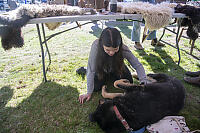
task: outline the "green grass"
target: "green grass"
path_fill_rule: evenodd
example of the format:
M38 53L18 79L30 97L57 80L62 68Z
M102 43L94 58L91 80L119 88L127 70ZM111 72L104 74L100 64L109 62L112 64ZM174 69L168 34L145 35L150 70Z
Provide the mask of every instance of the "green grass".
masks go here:
M87 62L91 44L101 34L101 25L97 28L93 30L91 28L94 24L90 24L78 29L72 30L55 37L48 42L48 46L51 53L52 61L47 74L48 83L42 83L43 79L41 57L41 52L39 42L35 25L27 25L23 29L25 44L22 48L14 48L8 51L4 51L1 47L0 51L1 55L0 60L0 132L4 133L9 132L56 132L60 133L64 132L71 133L102 133L102 130L94 123L89 122L88 118L88 114L95 110L99 99L102 97L100 92L94 93L90 101L82 105L78 101L78 96L86 92L86 79L76 74L76 69L82 66L87 66ZM191 130L200 129L200 89L195 86L187 84L182 80L186 71L196 71L200 70L198 65L199 61L186 53L190 51L189 41L185 39L180 40L181 54L181 61L180 66L177 65L178 59L177 50L167 45L162 48L154 47L150 45L150 41L145 41L144 46L146 50L142 51L134 50L130 39L131 35L131 26L120 24L118 25L112 25L121 31L124 43L131 47L132 52L144 66L146 73L166 73L169 75L174 76L181 80L187 91L187 97L184 109L181 111L180 115L183 115L186 119L187 124ZM167 32L163 39L175 45L175 36L172 34ZM199 53L200 49L199 40L197 40L193 53L196 57L200 57ZM61 31L65 28L72 25L63 25L54 31L46 31L47 36L56 31ZM160 36L163 30L159 30L157 35ZM47 55L46 57L46 64L49 63Z

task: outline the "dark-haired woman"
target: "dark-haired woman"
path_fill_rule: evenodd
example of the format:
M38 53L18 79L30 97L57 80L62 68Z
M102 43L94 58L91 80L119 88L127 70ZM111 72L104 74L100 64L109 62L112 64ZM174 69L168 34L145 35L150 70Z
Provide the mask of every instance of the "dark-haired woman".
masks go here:
M80 103L84 103L85 99L87 102L91 97L93 91L97 91L101 90L103 86L107 84L108 81L114 81L120 79L128 79L133 84L133 80L130 72L124 63L124 59L126 59L130 62L131 66L135 69L139 78L141 84L145 84L147 81L145 71L142 65L138 60L132 53L127 46L123 44L121 35L119 31L115 28L111 28L109 27L105 29L104 29L101 34L99 39L95 40L92 44L88 62L87 71L87 94L80 95L79 97L79 101Z

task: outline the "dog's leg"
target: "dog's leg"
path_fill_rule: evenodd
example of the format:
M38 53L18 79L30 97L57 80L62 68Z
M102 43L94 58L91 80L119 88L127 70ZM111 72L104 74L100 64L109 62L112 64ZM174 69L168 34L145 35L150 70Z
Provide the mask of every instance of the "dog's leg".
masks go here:
M105 84L102 88L102 96L105 98L113 99L115 97L119 96L123 96L125 94L123 93L109 93L106 91L106 87Z

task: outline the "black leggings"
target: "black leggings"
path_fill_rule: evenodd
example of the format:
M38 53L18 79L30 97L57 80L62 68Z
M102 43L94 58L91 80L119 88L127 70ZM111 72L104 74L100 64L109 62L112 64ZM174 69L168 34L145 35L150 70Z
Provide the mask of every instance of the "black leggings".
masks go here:
M133 81L131 73L125 64L125 69L122 74L121 76L116 73L107 73L103 79L101 80L99 80L97 74L95 74L94 81L94 92L99 91L101 90L102 86L108 83L109 82L113 82L113 84L116 80L123 79L127 79L131 82L129 83L133 83Z

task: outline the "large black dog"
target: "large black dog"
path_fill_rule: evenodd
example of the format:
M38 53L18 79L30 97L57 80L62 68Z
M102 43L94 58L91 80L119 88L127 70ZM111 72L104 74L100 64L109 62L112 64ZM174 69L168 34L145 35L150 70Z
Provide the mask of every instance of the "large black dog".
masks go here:
M115 110L114 112L113 106L117 107L120 114L126 120L128 124L133 130L137 130L141 128L150 124L155 123L163 118L163 117L168 116L177 115L184 105L185 95L185 90L181 82L174 77L170 77L164 74L150 74L148 75L157 81L155 83L151 83L144 85L136 85L118 84L117 86L125 90L125 95L115 97L111 100L101 100L95 112L91 113L89 117L91 122L97 122L101 129L107 133L118 133L122 132L126 130L122 123L116 115Z

